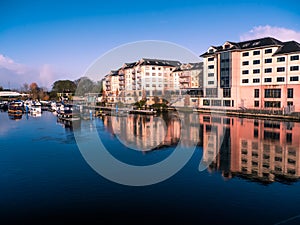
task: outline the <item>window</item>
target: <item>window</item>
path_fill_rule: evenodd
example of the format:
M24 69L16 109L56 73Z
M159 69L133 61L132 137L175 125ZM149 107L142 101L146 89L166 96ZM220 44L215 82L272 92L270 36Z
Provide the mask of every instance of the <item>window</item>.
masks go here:
M294 55L296 56L290 56L290 60L293 61L295 60L299 60L299 55Z
M292 76L291 78L290 76L290 81L299 81L299 77L297 76Z
M209 86L210 85L213 85L214 83L214 81L208 81Z
M248 56L249 56L249 52L244 52L242 55L243 57Z
M243 70L242 73L243 75L248 74L249 74L249 70Z
M224 99L226 97L231 97L231 89L229 88L224 88L223 91L223 95ZM230 107L230 104L229 105Z
M260 69L253 69L253 74L257 74L260 73Z
M265 63L272 63L272 58L267 58L269 59L265 59Z
M146 72L145 75L148 76L151 74L148 72Z
M214 61L214 57L210 57L209 59L208 57L208 61Z
M249 65L249 61L243 61L242 64L243 66L248 65Z
M285 80L285 78L283 77L277 77L277 82L284 82Z
M254 89L254 96L255 98L259 98L259 89Z
M287 104L289 106L293 106L293 102L292 101L288 101Z
M266 78L265 77L264 82L268 83L266 82L272 82L272 78Z
M259 101L254 101L254 107L259 107Z
M267 68L263 71L265 71L265 73L271 73L272 72L272 68Z
M287 98L293 98L293 88L288 88L287 91Z
M208 69L214 69L214 65L210 65L209 64Z
M256 64L260 64L260 60L253 60L253 64L255 65Z
M231 45L227 44L224 46L226 50L227 49L231 47L229 46Z
M215 88L206 88L206 96L209 97L217 97L218 96L217 91L217 89Z
M242 83L249 83L249 79L242 79Z
M208 77L213 77L214 75L214 73L208 73Z
M277 67L277 72L284 72L285 71L285 67Z
M299 66L291 66L290 69L290 71L298 71L299 70Z
M272 53L272 49L266 49L265 51L265 55L266 54Z
M285 57L278 57L277 60L277 62L285 62Z
M212 100L211 102L212 106L221 106L221 100Z
M254 78L253 81L253 83L259 83L260 81L260 79L258 78Z
M281 89L265 89L265 96L263 97L268 98L281 98Z
M152 67L152 70L155 70L155 67Z
M206 99L203 99L203 105L205 106L209 106L210 104L210 100Z
M253 55L260 55L260 51L258 50L254 51L253 50Z
M266 108L280 108L281 107L281 103L276 101L265 101L265 104L264 104Z
M230 102L232 101L229 100L224 100L223 102L223 106L230 106Z

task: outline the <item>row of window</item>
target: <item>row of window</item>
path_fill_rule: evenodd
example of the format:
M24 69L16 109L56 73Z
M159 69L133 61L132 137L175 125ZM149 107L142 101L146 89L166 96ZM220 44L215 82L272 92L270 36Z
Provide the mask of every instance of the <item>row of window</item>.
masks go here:
M290 81L299 81L299 76L291 76L290 79ZM278 82L285 82L285 77L277 77L276 80ZM272 82L272 78L264 78L264 82L268 83L271 82ZM260 78L255 78L251 81L253 81L253 83L260 83ZM242 83L249 83L249 79L242 79Z
M265 89L264 92L264 98L281 98L281 89ZM287 91L287 98L293 98L293 88L288 88ZM254 98L259 98L259 92L260 94L259 89L254 89Z
M163 69L160 67L151 67L152 70L157 70L155 69L160 70ZM148 66L145 67L146 70L150 70L150 67ZM169 68L170 71L174 70L172 69L174 68ZM163 68L165 70L168 70L168 68Z
M299 66L290 66L290 71L299 71ZM277 67L277 72L285 72L285 67ZM265 68L264 71L264 73L272 73L272 68ZM253 69L253 74L257 74L260 73L260 69ZM242 70L242 75L246 75L249 74L249 70Z
M203 105L206 106L223 106L221 105L229 107L231 106L234 107L234 100L215 100L203 99ZM222 103L223 101L223 105Z
M292 61L297 60L299 60L299 55L292 55L294 56L290 56L290 60ZM277 57L277 62L283 62L285 61L285 57ZM261 51L259 50L254 50L253 53L253 55L260 55ZM244 57L248 56L251 54L248 52L243 52L242 55ZM265 54L272 53L272 49L266 49L265 52Z
M268 58L264 60L264 63L272 63L273 59L272 58ZM285 60L285 58L283 57L278 57L277 60L277 62L284 62ZM260 64L260 60L253 60L253 65L255 65ZM242 65L245 66L249 65L249 61L244 61L243 60ZM298 61L299 57L299 56L297 56L297 59ZM296 60L296 59L294 59L292 60L291 58L291 61Z

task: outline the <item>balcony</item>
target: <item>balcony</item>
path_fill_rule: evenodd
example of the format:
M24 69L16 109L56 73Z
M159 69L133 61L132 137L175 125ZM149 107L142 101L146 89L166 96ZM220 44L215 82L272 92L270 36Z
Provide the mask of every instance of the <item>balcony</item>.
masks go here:
M119 81L123 81L124 80L124 76L119 76Z
M189 83L190 81L191 80L186 78L184 79L179 79L179 82L182 83Z
M134 76L132 76L132 79L135 80L137 78Z
M184 72L179 76L182 77L190 77L190 73L188 72Z

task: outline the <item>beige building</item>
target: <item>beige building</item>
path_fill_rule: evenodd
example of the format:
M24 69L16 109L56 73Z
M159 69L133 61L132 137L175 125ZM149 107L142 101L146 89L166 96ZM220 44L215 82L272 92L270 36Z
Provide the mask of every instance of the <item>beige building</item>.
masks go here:
M299 58L300 52L300 44L294 41L282 42L274 38L268 37L259 39L240 42L226 42L220 46L212 46L202 55L204 64L204 98L200 103L200 107L215 108L224 107L230 109L243 109L276 110L281 112L300 111L300 100L294 97L300 95L300 89L299 72L300 62Z

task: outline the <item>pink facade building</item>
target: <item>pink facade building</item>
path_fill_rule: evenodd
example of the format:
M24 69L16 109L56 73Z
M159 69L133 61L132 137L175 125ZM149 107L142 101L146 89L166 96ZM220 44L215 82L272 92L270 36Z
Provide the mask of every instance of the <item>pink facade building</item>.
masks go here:
M300 53L300 44L294 41L283 42L271 37L241 42L232 42L226 41L222 46L212 46L202 55L204 64L203 68L204 72L203 82L204 88L204 96L198 107L203 108L216 108L235 109L247 109L277 111L284 113L289 113L295 111L300 113L300 97L300 83L300 61L299 57Z

